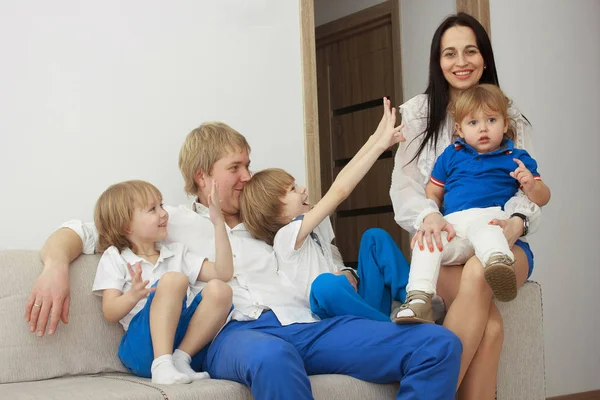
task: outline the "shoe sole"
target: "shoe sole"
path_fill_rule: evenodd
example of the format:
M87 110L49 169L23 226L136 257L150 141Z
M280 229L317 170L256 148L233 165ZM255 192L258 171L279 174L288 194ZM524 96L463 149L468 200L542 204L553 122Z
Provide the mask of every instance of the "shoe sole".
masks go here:
M397 317L392 321L398 325L411 324L435 323L432 321L415 317Z
M504 264L495 264L485 268L485 279L497 299L502 302L507 302L516 298L517 294L516 274L511 266Z

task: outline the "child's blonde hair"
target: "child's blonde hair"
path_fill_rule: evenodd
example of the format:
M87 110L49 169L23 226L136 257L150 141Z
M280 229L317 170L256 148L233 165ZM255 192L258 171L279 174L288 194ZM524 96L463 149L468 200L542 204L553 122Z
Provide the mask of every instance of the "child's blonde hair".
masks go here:
M179 168L184 179L186 193L195 196L198 192L198 187L194 177L198 169L209 175L215 162L225 155L236 150L243 151L250 153L250 147L244 136L226 124L219 122L212 122L210 123L204 123L197 128L191 131L187 136L181 148L179 155Z
M145 181L137 180L131 180L112 185L101 194L96 204L94 214L94 221L99 235L98 250L103 251L112 246L117 247L119 251L132 247L132 243L127 239L127 235L135 208L144 207L149 204L152 198L162 202L162 193L153 185Z
M256 238L264 241L270 245L273 245L274 237L278 230L290 221L282 221L283 205L282 198L284 197L295 180L293 176L281 169L275 168L260 171L254 174L250 180L244 187L240 200L240 210L242 220L247 230Z
M498 86L491 84L479 84L461 92L450 106L450 110L456 123L460 124L462 120L472 113L480 110L486 113L495 112L500 114L508 124L508 129L504 137L513 140L516 138L514 125L508 115L508 109L510 105L510 100L504 94Z

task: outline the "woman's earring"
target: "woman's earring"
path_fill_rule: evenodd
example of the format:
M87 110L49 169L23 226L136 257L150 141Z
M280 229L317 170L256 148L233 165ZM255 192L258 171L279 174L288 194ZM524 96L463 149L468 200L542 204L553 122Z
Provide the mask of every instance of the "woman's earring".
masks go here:
M487 67L488 66L484 65L483 69L486 69Z

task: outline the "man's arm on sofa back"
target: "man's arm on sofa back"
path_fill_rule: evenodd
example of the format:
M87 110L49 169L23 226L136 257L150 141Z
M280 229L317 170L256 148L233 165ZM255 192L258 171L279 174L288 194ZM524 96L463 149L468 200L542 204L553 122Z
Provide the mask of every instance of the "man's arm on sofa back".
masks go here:
M41 251L41 257L45 268L35 281L25 306L25 319L29 324L29 332L35 332L40 337L44 335L47 325L49 334L53 334L57 328L59 319L68 324L68 319L70 300L68 268L72 261L80 255L83 249L83 242L79 235L74 230L67 228L60 228L47 239Z

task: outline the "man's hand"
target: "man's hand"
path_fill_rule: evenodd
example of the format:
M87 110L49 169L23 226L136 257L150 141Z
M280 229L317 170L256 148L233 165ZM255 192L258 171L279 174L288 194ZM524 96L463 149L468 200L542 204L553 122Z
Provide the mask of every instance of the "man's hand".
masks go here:
M356 279L353 274L349 271L339 271L332 274L337 275L342 275L346 276L346 277L351 285L352 285L355 291L358 291L358 283Z
M25 319L29 324L29 332L37 332L37 336L42 337L45 333L49 318L48 334L52 334L56 331L59 320L66 324L68 323L68 319L70 300L68 266L58 267L47 265L35 281L25 307Z

